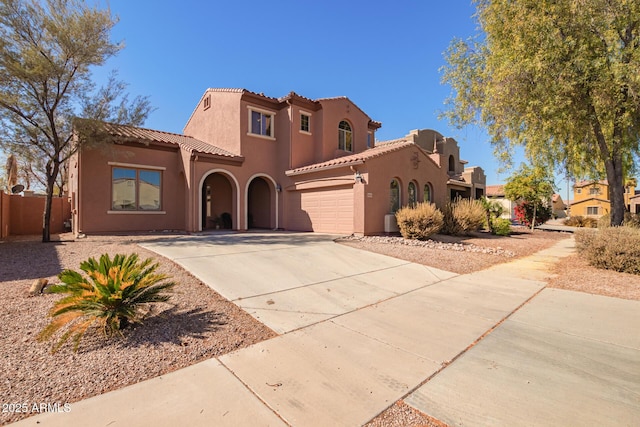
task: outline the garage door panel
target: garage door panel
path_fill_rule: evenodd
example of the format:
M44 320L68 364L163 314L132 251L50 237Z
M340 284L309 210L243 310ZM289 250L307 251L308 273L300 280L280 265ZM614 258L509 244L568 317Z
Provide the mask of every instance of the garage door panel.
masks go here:
M290 193L290 207L289 214L291 218L289 228L293 230L348 234L353 233L353 187L337 187L332 189L320 190L311 190L295 191Z

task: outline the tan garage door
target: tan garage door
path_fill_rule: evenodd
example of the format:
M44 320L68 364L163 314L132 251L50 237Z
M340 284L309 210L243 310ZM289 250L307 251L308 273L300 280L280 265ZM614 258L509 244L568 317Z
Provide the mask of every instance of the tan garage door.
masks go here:
M353 210L354 206L353 195L353 188L349 187L336 187L324 190L310 190L294 191L290 193L290 202L288 212L290 216L289 229L301 231L311 231L344 234L351 234L353 230Z

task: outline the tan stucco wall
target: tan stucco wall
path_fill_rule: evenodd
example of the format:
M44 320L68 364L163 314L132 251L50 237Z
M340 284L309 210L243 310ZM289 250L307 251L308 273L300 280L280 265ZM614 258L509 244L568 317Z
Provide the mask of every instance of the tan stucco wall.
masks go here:
M352 102L346 98L331 99L319 100L322 107L322 136L321 151L320 158L316 159L316 163L329 160L342 156L363 151L367 149L367 135L369 131L369 117L364 113ZM351 152L344 151L338 149L338 127L341 120L346 120L350 125L352 129L352 141L353 146Z
M573 203L570 208L570 216L589 216L598 217L603 215L609 213L610 209L610 203L605 201L590 199L592 200L584 200ZM588 215L587 210L588 207L599 207L599 215Z
M407 147L401 150L390 153L382 157L368 160L364 169L365 184L363 191L366 215L364 219L364 234L375 234L384 232L384 216L390 212L390 184L392 179L398 179L401 191L400 198L402 206L406 205L408 200L408 186L411 181L417 183L417 193L418 201L423 201L425 184L430 183L433 190L432 199L436 206L442 207L447 199L446 181L447 177L446 172L436 166L430 158L423 151L416 147ZM415 162L416 152L419 162Z
M247 111L241 108L240 101L242 94L238 92L225 92L207 91L198 104L183 131L184 134L206 142L236 154L240 154L241 148L241 130L240 125L242 118L246 124ZM210 96L211 103L208 109L204 109L204 100Z
M185 230L185 209L183 193L187 189L177 149L150 149L143 146L126 146L114 145L107 148L83 149L80 154L81 164L80 169L72 166L72 170L80 179L80 186L72 185L79 215L74 224L78 233L161 230ZM108 162L114 162L121 166L144 169L144 167L161 168L162 178L161 213L140 211L111 213L112 167Z

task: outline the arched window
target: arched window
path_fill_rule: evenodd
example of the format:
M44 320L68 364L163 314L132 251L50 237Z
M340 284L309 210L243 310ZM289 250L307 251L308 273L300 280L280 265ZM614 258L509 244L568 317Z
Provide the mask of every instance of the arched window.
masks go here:
M398 180L392 178L390 185L390 213L394 213L399 210L400 206L400 186Z
M338 137L338 149L346 151L352 151L352 130L350 124L346 121L342 120L339 124Z
M409 182L408 187L408 204L410 207L414 207L416 205L417 201L417 188L415 183L413 182Z
M433 197L432 188L430 183L426 183L424 189L424 195L423 200L426 202L433 202Z
M448 171L452 173L455 172L456 168L455 167L455 159L453 155L450 155L448 160L449 166Z

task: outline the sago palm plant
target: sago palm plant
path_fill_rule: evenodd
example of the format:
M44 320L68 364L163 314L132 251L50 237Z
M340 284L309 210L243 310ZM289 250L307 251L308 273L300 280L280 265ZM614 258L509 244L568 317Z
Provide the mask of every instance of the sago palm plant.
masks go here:
M167 275L155 272L159 265L150 258L140 262L138 254L124 255L118 254L111 260L108 254L103 254L97 262L93 257L81 263L80 269L86 273L87 277L73 270L64 270L58 277L62 283L50 287L48 292L68 294L55 303L48 315L53 318L50 324L43 329L37 338L41 341L51 339L60 329L66 329L53 347L52 352L56 352L69 338L73 338L75 352L87 329L96 323L107 337L117 333L122 334L121 330L131 323L140 322L152 303L167 301L171 295L166 292L175 286L175 282L165 281Z

